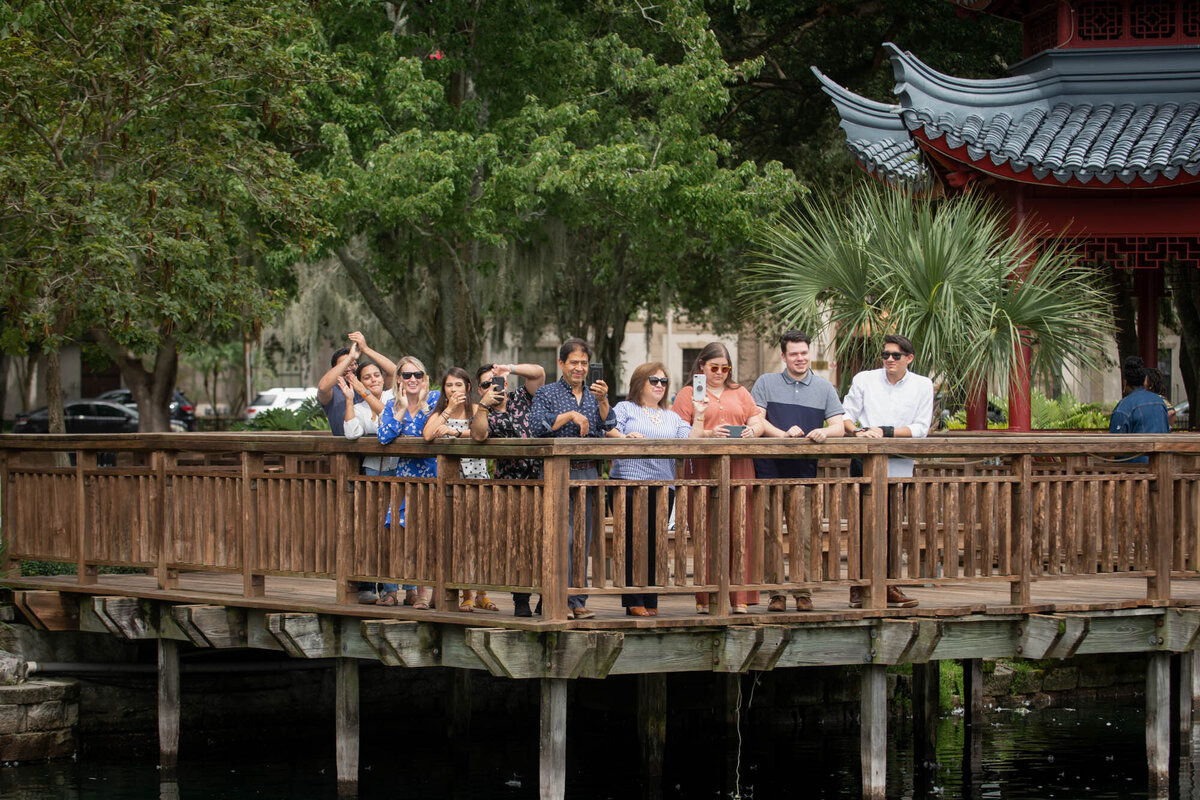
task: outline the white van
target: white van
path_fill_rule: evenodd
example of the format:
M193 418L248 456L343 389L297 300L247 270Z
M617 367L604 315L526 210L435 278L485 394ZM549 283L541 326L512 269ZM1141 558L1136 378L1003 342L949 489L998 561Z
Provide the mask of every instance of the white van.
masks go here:
M260 412L268 409L277 408L297 409L307 398L317 398L318 390L314 387L310 388L298 387L274 387L258 393L251 404L247 407L244 413L245 419L252 419Z

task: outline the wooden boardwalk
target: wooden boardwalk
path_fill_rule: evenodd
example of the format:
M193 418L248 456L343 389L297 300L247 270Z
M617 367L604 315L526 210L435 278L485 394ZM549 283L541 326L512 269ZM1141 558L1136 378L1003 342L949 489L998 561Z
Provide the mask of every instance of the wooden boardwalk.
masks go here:
M96 631L159 642L161 762L173 766L178 742L178 648L260 648L337 661L339 785L351 793L357 782L357 664L367 658L398 667L474 670L542 682L542 798L561 798L564 793L566 681L636 673L647 758L660 758L667 671L745 672L822 665L855 665L862 672L863 796L882 797L885 667L911 663L928 724L940 660L962 660L968 686L968 718L978 713L982 658L1067 658L1095 653L1141 652L1147 655L1147 752L1153 780L1164 779L1171 719L1189 727L1200 667L1200 436L990 435L811 443L772 440L500 441L483 444L403 442L387 449L318 435L153 435L100 437L0 436L5 578L13 603L30 624L50 630ZM570 462L641 457L709 460L710 479L667 482L571 481ZM359 580L429 585L444 611L357 605L354 591ZM541 481L470 481L458 477L458 458L541 457L546 475ZM817 478L800 481L730 479L731 460L755 457L820 459ZM375 453L438 459L436 480L360 476L358 458ZM658 617L626 617L618 596L631 590L660 592ZM811 589L815 611L767 613L767 596ZM459 590L486 588L501 611L457 611ZM544 617L513 618L511 591L543 595ZM73 575L20 576L23 558L70 563ZM914 479L887 478L887 458L898 454L919 459ZM897 584L921 603L914 609L887 608L884 589ZM568 620L567 594L588 594L592 619ZM749 614L733 614L730 592L760 592ZM847 607L852 585L867 593L862 609ZM106 566L137 567L145 574L103 574ZM697 614L695 592L710 597L709 614ZM851 474L851 458L862 459L862 477ZM1127 463L1130 453L1148 455L1147 463ZM580 533L590 524L596 534L589 545Z

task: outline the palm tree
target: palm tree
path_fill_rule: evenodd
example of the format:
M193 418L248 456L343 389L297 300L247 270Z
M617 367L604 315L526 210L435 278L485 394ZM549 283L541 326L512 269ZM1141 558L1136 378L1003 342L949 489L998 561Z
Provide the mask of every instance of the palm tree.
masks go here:
M744 273L741 297L755 315L767 314L775 324L815 331L829 324L837 333L835 348L839 363L862 368L864 354L880 351L885 334L902 333L914 341L916 368L961 397L986 385L1007 386L1013 376L1027 370L1049 373L1067 366L1086 370L1100 368L1113 325L1105 288L1091 267L1081 263L1072 247L1023 223L1012 230L1007 216L994 201L969 194L940 200L866 183L848 197L808 197L796 211L759 229L756 258ZM1021 341L1032 346L1032 364L1022 364Z

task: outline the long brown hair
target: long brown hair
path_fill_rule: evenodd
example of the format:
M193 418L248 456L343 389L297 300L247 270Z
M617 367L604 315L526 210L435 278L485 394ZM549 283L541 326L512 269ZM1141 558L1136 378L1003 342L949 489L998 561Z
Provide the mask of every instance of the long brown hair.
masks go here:
M455 377L460 379L464 382L466 395L465 408L467 419L470 419L474 412L474 404L472 400L471 393L473 382L469 374L463 369L459 367L450 367L442 377L441 384L442 390L439 398L432 412L434 414L440 413L448 407L448 394L445 389L446 380L450 377Z
M649 362L640 365L635 369L630 378L627 399L641 406L641 400L647 384L647 379L656 372L661 371L669 380L669 374L662 362ZM664 409L668 407L668 392L665 391L657 406Z
M720 342L712 342L705 346L698 355L692 369L691 375L703 374L706 362L715 358L724 357L729 363L731 368L725 377L724 388L737 389L741 385L733 380L732 359L727 348Z

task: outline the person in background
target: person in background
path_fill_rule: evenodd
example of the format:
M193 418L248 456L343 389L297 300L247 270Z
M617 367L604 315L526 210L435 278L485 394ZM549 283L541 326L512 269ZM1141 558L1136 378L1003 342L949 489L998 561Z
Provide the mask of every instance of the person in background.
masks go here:
M531 429L534 437L600 437L615 425L615 417L607 397L607 383L601 379L586 387L592 348L580 338L570 338L560 346L557 363L563 375L558 381L541 387L534 396L531 414ZM599 463L593 459L570 462L569 477L571 481L599 479ZM568 595L568 619L590 619L596 614L586 607L587 595ZM573 550L576 492L569 493L567 553ZM591 551L593 515L585 512L585 563ZM597 495L594 486L586 489L586 506L589 513L595 506ZM568 586L574 586L574 558L568 557Z
M357 373L360 355L365 356L375 363L383 376L383 389L387 390L393 387L395 364L389 359L368 347L361 332L355 331L347 335L352 345L336 350L331 357L331 368L319 380L317 386L317 397L329 423L331 432L335 436L341 437L344 433L345 409L346 399L344 393L336 390L338 377L348 380ZM364 402L361 396L355 395L354 400L355 404Z
M360 354L372 359L384 377L383 390L389 389L392 385L395 366L391 360L368 347L362 332L354 331L347 335L351 345L335 351L331 357L331 368L318 380L318 400L327 419L332 435L339 437L344 436L344 422L348 418L346 406L352 401L355 405L366 402L361 395L352 393L352 398L348 399L343 391L335 391L339 379L348 381L355 376L359 367ZM375 583L359 582L358 603L374 604L378 599Z
M470 435L470 423L474 410L471 388L471 378L461 367L451 367L441 380L442 394L423 426L423 437L428 443L440 438L462 438ZM490 611L498 610L496 604L489 599L486 592L463 589L459 607L461 612L470 612L477 608ZM481 458L461 458L459 465L459 476L466 479L479 480L489 479L486 460Z
M1176 418L1176 412L1173 406L1169 401L1167 389L1162 371L1156 368L1146 368L1145 388L1161 397L1167 409L1169 426L1173 426Z
M1124 434L1153 433L1168 433L1170 428L1167 410L1160 396L1145 389L1146 373L1143 360L1136 356L1128 356L1122 366L1123 398L1114 409L1110 418L1109 432ZM1148 463L1148 457L1143 455L1124 459L1124 463Z
M440 400L441 391L429 389L429 375L422 362L414 356L404 356L395 371L395 390L393 399L388 401L381 411L377 439L385 446L401 436L423 437L424 426L434 405ZM397 459L396 475L400 477L421 478L436 477L436 457L409 457ZM431 608L432 587L422 587L419 592L416 586L405 585L405 605L411 605L418 610ZM400 509L391 515L393 524L406 525L405 504L401 503ZM395 584L384 584L385 591L398 589ZM367 402L377 402L368 397Z
M474 441L483 442L490 438L531 438L531 414L534 393L545 383L545 369L535 364L482 365L476 372L476 383L480 398L471 419L471 436ZM542 476L542 460L529 458L498 458L495 463L496 478L502 480L539 480ZM530 594L513 592L514 617L531 617ZM524 384L506 393L507 379L509 375L525 378ZM536 612L541 613L540 601ZM496 385L496 379L501 380L501 385Z
M859 438L921 438L927 436L933 417L934 389L931 379L908 370L915 356L911 341L902 335L889 335L884 337L882 352L883 366L879 369L856 373L844 402L846 433ZM888 477L912 477L914 465L913 459L888 457ZM897 586L888 585L886 596L888 606L908 608L918 605L918 601L905 595ZM856 608L861 607L864 597L863 587L855 587L850 589L850 606Z
M673 408L684 421L691 424L695 436L709 438L730 438L730 426L742 426L739 437L746 438L761 436L765 422L750 393L733 379L729 351L719 341L705 346L700 352L689 376L704 375L706 393L704 400L694 400L694 389L690 380L677 394ZM738 514L744 514L745 553L753 552L751 494L747 492L745 508L730 507L731 529ZM758 604L758 591L734 591L729 594L733 614L747 614L749 606ZM711 476L709 459L688 459L685 465L685 479L707 479ZM754 479L753 459L730 459L730 477L735 480ZM709 593L697 593L695 597L697 614L707 614L710 610ZM693 518L690 525L697 546L706 547L707 535L701 532ZM730 575L731 581L738 577L748 584L751 580L751 560L746 557L743 576ZM715 554L709 553L709 574L702 579L710 583L714 581ZM733 543L730 536L731 560ZM695 580L701 583L701 575Z
M790 330L781 335L779 342L783 368L782 372L762 374L756 381L751 393L759 412L764 418L763 437L798 439L797 444L820 443L843 435L842 416L843 410L835 389L829 381L813 373L809 367L811 342L808 335L796 330ZM754 459L756 477L764 479L814 479L817 474L817 459ZM792 591L797 611L813 611L810 589ZM769 597L768 612L786 612L786 595L777 594ZM785 504L789 529L799 523L791 517L790 504ZM808 553L797 553L792 560L794 565L801 561L807 562ZM794 569L792 575L798 575L800 570Z
M356 374L347 379L343 377L338 377L337 384L345 399L344 437L349 440L357 440L365 434L373 435L377 432L380 414L366 399L371 398L379 405L392 399L392 391L383 389L384 378L378 366L372 363L364 363L359 366ZM397 459L393 457L375 456L365 456L362 463L363 473L369 476L381 475L388 476L394 475ZM399 604L397 590L385 590L376 600L376 605L395 606ZM362 402L355 403L355 394Z
M669 379L664 365L658 362L639 364L630 378L627 399L614 407L616 426L605 435L616 438L644 439L685 438L695 435L691 425L667 407ZM675 462L673 458L651 459L627 458L613 460L609 477L618 480L654 481L673 481L675 477ZM614 492L625 491L625 577L627 586L634 586L634 501L636 486L609 489L610 501ZM648 497L646 523L647 570L648 584L655 584L658 489L651 488ZM658 597L656 593L629 593L622 595L622 603L628 616L656 616L658 612ZM668 492L667 508L673 507L674 491L672 487Z

